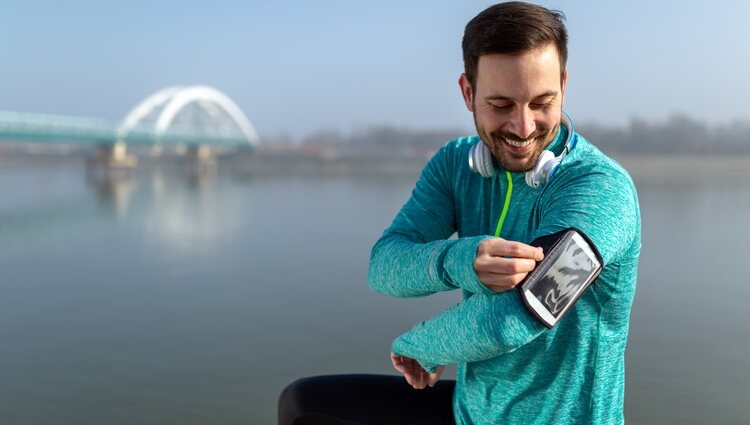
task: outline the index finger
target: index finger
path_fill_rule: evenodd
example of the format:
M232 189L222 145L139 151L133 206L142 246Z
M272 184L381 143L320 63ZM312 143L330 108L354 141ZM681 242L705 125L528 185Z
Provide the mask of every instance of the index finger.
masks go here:
M487 252L491 255L496 256L505 256L517 258L523 258L532 259L540 262L544 256L541 248L515 241L499 240L502 242L492 244Z

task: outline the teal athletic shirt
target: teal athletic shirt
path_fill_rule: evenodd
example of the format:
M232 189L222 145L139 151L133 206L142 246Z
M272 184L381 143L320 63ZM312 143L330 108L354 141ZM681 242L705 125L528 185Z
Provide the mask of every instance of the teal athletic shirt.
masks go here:
M453 140L440 149L424 168L410 198L372 249L369 273L370 287L377 292L400 297L416 297L462 288L463 301L431 319L418 324L392 342L392 352L416 359L426 370L432 372L440 365L459 364L453 406L456 424L623 424L624 358L630 312L636 286L637 264L640 248L640 215L635 186L625 170L579 135L574 149L566 156L551 181L537 190L526 185L523 173L511 173L512 187L509 207L500 232L502 238L526 243L573 226L583 231L596 245L605 262L601 275L554 328L548 329L526 310L517 289L495 294L479 281L473 266L479 242L495 234L509 185L505 170L489 179L471 171L468 165L469 148L480 140L475 136ZM562 151L568 131L563 126L548 148L557 155Z

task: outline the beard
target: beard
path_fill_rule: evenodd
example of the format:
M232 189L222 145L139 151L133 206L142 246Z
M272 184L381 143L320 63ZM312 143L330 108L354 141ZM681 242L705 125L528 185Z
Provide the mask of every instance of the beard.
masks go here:
M540 154L552 141L560 125L558 124L553 127L541 126L537 126L536 130L526 138L522 138L511 132L501 129L497 129L493 131L489 132L478 123L474 114L475 127L483 142L487 146L496 162L505 170L511 172L527 172L534 168ZM520 143L530 141L533 147L529 152L520 154L510 151L507 146L506 140Z

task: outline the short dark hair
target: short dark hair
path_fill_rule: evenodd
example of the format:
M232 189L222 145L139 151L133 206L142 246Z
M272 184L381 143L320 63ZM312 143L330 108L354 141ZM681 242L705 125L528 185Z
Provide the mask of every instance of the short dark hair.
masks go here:
M490 54L520 54L552 43L556 46L560 62L561 78L566 66L567 56L567 31L564 24L565 17L562 12L523 2L507 2L491 6L480 13L466 25L462 45L465 73L472 89L476 89L477 68L480 56Z

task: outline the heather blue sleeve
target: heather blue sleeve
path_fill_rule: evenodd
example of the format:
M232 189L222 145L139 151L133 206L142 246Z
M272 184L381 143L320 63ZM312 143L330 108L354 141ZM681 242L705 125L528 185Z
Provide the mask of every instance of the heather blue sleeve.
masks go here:
M475 294L432 319L420 323L394 341L391 348L394 353L416 359L428 372L433 372L438 366L443 365L486 360L511 351L528 343L547 329L544 325L528 313L517 292L513 290L490 295Z
M479 280L473 268L478 244L487 236L447 239L456 231L455 204L452 183L453 162L451 149L448 145L440 150L426 165L410 198L373 248L371 253L368 277L370 286L374 291L394 296L405 297L423 296L438 292L462 288L470 292L490 292Z
M590 238L602 256L605 266L618 261L625 255L635 242L639 233L640 221L636 190L632 181L624 170L613 164L581 173L574 178L560 179L558 192L562 194L548 199L541 209L540 223L534 236L535 238L551 234L570 227L578 228Z

